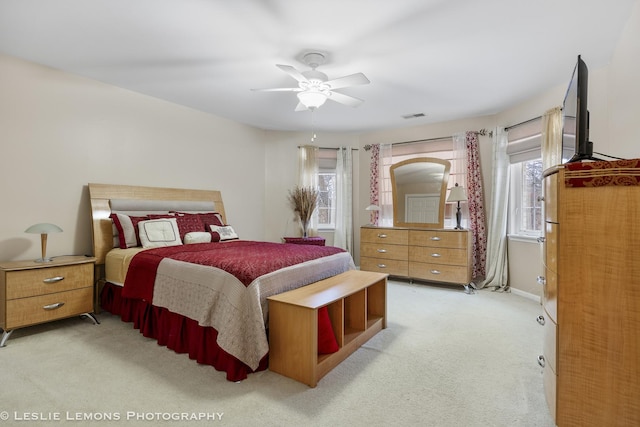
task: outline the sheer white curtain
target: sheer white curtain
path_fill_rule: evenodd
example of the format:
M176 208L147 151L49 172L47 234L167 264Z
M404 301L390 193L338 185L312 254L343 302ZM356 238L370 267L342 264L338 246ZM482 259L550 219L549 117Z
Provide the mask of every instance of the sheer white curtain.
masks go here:
M298 171L299 175L298 180L298 185L301 187L310 187L314 189L318 189L318 147L309 145L299 147L299 152ZM308 228L308 236L314 236L317 234L317 230L318 218L317 219L317 210L315 210Z
M390 174L390 168L393 162L392 153L392 144L380 144L379 155L379 172L379 205L381 209L378 214L378 221L377 225L383 227L393 227L393 203Z
M353 237L352 184L353 179L352 166L352 149L342 147L338 149L336 163L336 211L334 241L334 246L342 248L353 254Z
M492 287L505 291L508 287L507 222L508 218L508 204L510 180L509 173L509 157L507 153L508 135L505 130L498 128L493 133L493 163L492 186L492 203L488 229L487 256L487 269L486 278L482 285L484 287Z

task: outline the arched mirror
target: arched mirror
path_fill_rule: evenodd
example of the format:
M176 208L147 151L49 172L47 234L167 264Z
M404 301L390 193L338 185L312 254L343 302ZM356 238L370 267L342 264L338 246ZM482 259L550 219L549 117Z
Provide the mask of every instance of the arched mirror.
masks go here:
M440 159L423 157L406 160L392 165L390 169L393 201L394 227L444 228L444 214L446 191L451 165L449 161Z

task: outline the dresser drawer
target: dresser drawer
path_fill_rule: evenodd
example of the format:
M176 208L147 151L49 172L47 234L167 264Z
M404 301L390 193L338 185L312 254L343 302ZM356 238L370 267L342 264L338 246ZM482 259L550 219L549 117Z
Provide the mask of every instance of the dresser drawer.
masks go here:
M431 230L409 230L409 245L414 246L423 246L443 248L467 248L467 240L468 232L464 231L453 231Z
M553 319L557 322L558 279L558 248L559 224L547 222L545 226L544 259L544 271L543 304L545 309Z
M93 287L91 284L89 287L56 293L26 298L15 299L7 301L6 306L6 329L11 329L59 319L93 311Z
M47 294L55 293L68 290L82 288L93 285L93 263L84 263L86 264L71 265L24 270L6 271L6 299L9 300Z
M546 366L543 370L543 383L546 401L548 406L553 420L557 422L556 408L557 386L557 376L555 372Z
M409 262L409 277L431 281L448 282L462 284L468 284L471 280L469 269L465 266L454 266L429 263Z
M429 261L436 264L465 266L469 263L466 249L442 248L437 248L417 246L409 246L409 260L418 262Z
M361 243L361 257L367 257L385 259L391 259L407 261L408 259L408 247L405 245L397 245L378 243L365 243Z
M408 230L404 229L368 228L361 228L361 242L378 243L402 245L406 245L408 242Z
M543 312L544 319L543 352L545 360L545 369L550 368L555 373L557 373L557 326L556 324L546 311Z
M558 183L558 175L559 174L555 173L544 178L544 212L545 220L551 222L558 222L558 201L557 199L558 195L557 191Z
M384 259L361 257L360 262L360 269L362 270L386 273L393 276L399 276L406 277L408 274L408 262L401 260Z

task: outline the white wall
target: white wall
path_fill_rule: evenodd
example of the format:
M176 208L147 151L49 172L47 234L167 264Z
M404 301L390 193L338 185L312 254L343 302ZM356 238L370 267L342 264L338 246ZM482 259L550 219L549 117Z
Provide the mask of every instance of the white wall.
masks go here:
M265 157L264 132L253 128L180 106L0 54L0 193L1 197L0 260L34 259L40 256L39 236L23 233L27 227L37 222L49 222L59 225L65 232L49 236L48 255L92 253L87 183L91 182L221 190L229 219L242 237L263 239Z

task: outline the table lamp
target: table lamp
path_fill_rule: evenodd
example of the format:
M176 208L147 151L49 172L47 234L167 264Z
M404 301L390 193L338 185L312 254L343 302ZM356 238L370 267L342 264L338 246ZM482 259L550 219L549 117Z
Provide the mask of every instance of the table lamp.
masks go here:
M456 222L457 224L455 228L456 229L462 230L461 223L461 214L460 201L468 201L464 188L460 186L456 183L454 187L450 189L450 193L448 199L447 197L447 202L457 202Z
M370 224L367 225L374 226L375 226L374 222L375 220L374 216L374 212L380 211L381 209L379 206L372 204L365 208L365 210L370 212Z
M51 262L52 259L46 257L46 251L47 237L49 233L58 232L62 232L62 229L56 225L48 223L38 223L40 224L35 224L26 229L25 232L28 233L40 234L41 238L41 252L42 256L40 259L36 259L35 262Z

